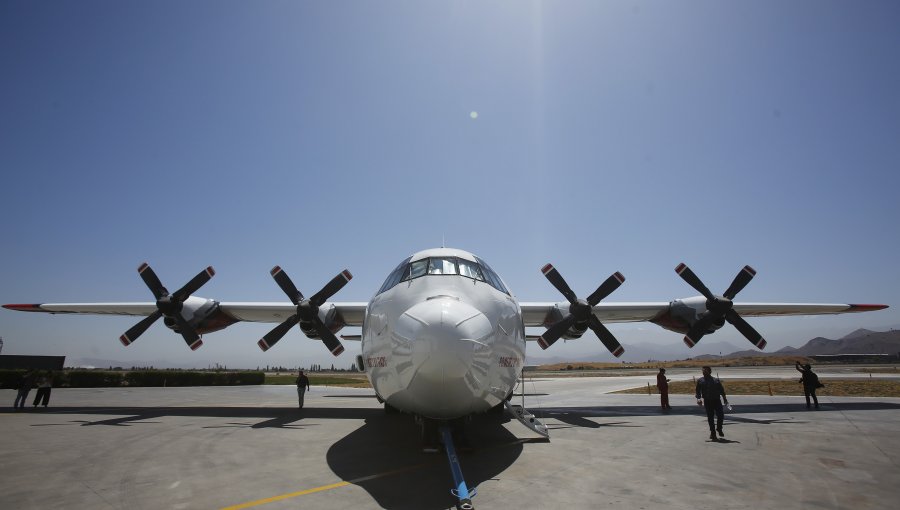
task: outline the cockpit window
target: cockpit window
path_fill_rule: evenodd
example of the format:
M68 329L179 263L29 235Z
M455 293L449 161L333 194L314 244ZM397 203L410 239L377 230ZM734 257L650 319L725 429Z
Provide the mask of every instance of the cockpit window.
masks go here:
M376 295L380 294L392 288L402 281L406 281L427 275L459 275L479 281L485 282L499 291L509 295L509 293L502 281L484 262L479 259L475 262L456 257L431 257L410 262L410 259L406 259L392 271Z
M398 284L403 276L408 267L409 258L407 258L398 265L388 276L376 295L382 293Z
M429 260L427 259L423 259L415 261L410 264L410 268L408 274L404 275L403 280L417 278L426 274L428 266Z
M506 294L510 294L500 278L484 261L477 257L476 259L480 265L484 273L486 279L489 284L501 292Z
M459 270L459 274L471 278L482 281L484 281L484 277L480 268L476 263L472 262L462 259L458 259Z
M428 274L431 275L454 275L458 274L456 262L456 257L434 257L429 259Z

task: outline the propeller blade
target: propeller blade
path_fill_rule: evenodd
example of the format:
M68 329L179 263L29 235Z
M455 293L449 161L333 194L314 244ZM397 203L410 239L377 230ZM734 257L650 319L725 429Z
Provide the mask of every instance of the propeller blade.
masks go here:
M587 303L593 306L609 295L619 287L625 281L625 277L620 272L616 272L598 287L596 291L587 298Z
M733 310L728 310L725 315L726 320L734 326L744 336L759 349L764 349L767 343L765 339L736 312Z
M299 317L295 314L274 328L261 339L258 341L258 345L264 352L272 347L294 326L299 322Z
M722 296L732 301L736 294L740 292L752 279L755 276L756 272L753 268L748 265L746 265L737 275L729 287Z
M542 349L546 350L548 348L560 338L572 325L575 321L574 315L569 314L549 327L538 339L538 343Z
M692 287L699 292L705 297L710 300L714 300L714 296L710 291L694 273L683 263L681 263L674 269L682 278L685 281Z
M331 330L326 327L322 321L317 318L316 317L315 324L321 338L325 345L334 356L338 356L344 351L344 347Z
M611 332L592 314L589 322L589 326L608 350L617 358L621 356L624 352L624 349Z
M142 279L151 291L156 299L158 299L163 296L168 295L168 291L162 284L160 280L146 261L139 266L138 271Z
M690 348L694 347L699 340L704 336L705 336L715 319L714 314L708 313L695 323L687 333L683 340L686 345Z
M281 267L276 265L270 272L271 275L279 286L283 291L295 305L299 304L304 298L303 294L298 290L288 275L283 271Z
M324 302L340 290L352 279L352 274L346 269L336 276L318 292L310 298L310 302L317 307L321 306Z
M207 268L199 273L191 280L180 289L173 294L174 299L182 302L195 292L206 283L214 276L215 272L212 266L208 266Z
M200 340L199 334L194 330L182 316L180 311L171 316L175 321L178 326L182 336L192 352L202 346L202 340Z
M119 338L122 344L126 346L130 345L133 342L142 334L157 320L162 316L162 312L160 310L156 310L127 331Z
M542 272L544 275L556 289L564 295L569 302L573 304L577 301L577 297L560 274L552 265L548 263L542 268Z

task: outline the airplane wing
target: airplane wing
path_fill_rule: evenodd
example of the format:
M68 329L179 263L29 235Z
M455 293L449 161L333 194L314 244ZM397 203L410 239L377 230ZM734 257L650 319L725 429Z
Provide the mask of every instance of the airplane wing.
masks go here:
M733 308L740 315L748 317L834 314L863 312L884 309L888 305L872 304L797 303L734 303ZM592 308L593 314L604 323L653 322L662 318L674 308L691 300L678 300L671 302L643 302L599 303ZM524 302L520 303L525 327L549 327L568 311L569 302Z
M148 316L157 311L157 305L152 302L121 303L51 303L29 304L7 304L2 306L10 310L56 314L124 315L129 316ZM232 323L241 321L269 323L279 323L296 312L296 306L289 302L222 302L216 303L219 312L232 319ZM345 326L362 326L367 303L363 302L331 303L326 301L321 308L327 310L333 309ZM190 298L185 302L186 306L194 300L203 298Z
M541 336L529 335L525 339L537 342L545 350L559 338L572 339L580 338L590 327L614 356L619 357L625 350L603 323L639 322L644 321L653 323L667 330L685 334L684 341L688 347L693 347L703 336L720 328L728 321L744 336L759 349L765 348L767 341L741 317L750 317L855 313L885 309L888 305L874 304L791 303L734 303L724 311L708 309L708 301L703 295L669 302L626 303L598 303L590 308L589 320L578 321L573 313L570 303L520 303L525 326L548 328ZM713 313L721 313L721 317L716 317Z

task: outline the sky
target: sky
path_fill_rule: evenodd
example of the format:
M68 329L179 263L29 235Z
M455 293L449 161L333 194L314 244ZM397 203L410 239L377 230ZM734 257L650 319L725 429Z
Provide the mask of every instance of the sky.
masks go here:
M697 294L673 272L678 262L686 262L714 292L722 292L746 263L759 272L736 301L889 304L886 311L834 316L749 319L775 350L819 336L837 338L861 327L878 330L900 327L900 268L897 264L900 168L900 4L894 1L620 2L342 2L201 0L44 2L6 0L0 6L0 303L152 301L135 268L147 260L169 289L176 289L210 264L217 275L196 294L222 301L283 301L284 296L267 272L277 263L308 296L345 268L355 276L333 301L368 301L400 260L419 250L444 245L475 252L497 271L520 301L564 301L539 270L551 262L583 297L616 270L628 279L607 301L667 301ZM339 359L295 330L265 354L255 344L274 325L241 323L208 335L196 353L159 322L127 349L117 339L137 318L29 314L0 309L3 354L34 354L206 367L307 366L313 363L349 368L360 348L351 341ZM682 335L646 323L609 326L623 345L683 346ZM590 333L578 341L558 343L544 353L529 343L529 355L610 360L611 356ZM725 342L743 349L751 346L729 324L702 342Z

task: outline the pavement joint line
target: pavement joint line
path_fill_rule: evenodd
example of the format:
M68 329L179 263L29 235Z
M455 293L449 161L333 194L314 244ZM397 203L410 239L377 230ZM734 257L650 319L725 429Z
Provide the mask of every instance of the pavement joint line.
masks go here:
M444 456L437 456L429 461L384 472L356 478L348 481L344 481L309 489L298 491L221 508L220 510L241 510L305 495L331 490L367 481L385 477L417 469L437 463ZM531 441L530 439L516 439L516 440L497 445L493 445L476 451L486 451L509 446L525 443Z

